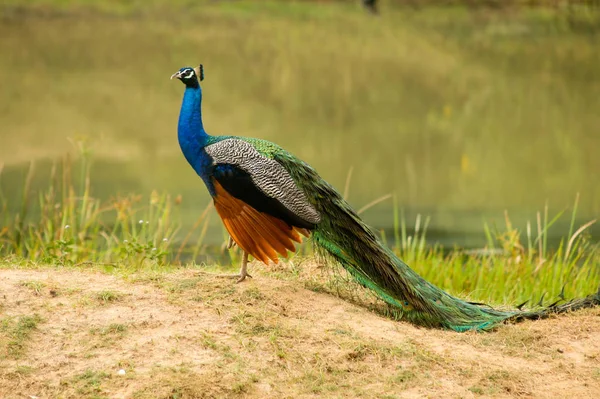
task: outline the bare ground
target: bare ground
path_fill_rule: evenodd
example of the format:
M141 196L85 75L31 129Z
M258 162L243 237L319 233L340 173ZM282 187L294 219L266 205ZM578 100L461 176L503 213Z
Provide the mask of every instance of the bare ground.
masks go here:
M123 277L95 272L51 268L38 270L0 270L0 398L267 398L357 397L372 398L468 398L473 397L600 398L600 308L540 321L505 326L492 333L457 333L419 328L400 321L393 321L333 296L308 290L306 281L298 278L287 281L263 275L240 285L189 269L167 274L145 273Z

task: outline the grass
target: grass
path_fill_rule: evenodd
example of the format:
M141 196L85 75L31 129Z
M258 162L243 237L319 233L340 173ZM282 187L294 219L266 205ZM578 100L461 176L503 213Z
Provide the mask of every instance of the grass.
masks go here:
M549 228L561 217L562 211L549 221L547 206L544 211L544 223L538 223L536 231L529 228L524 234L514 227L506 213L505 226L498 226L492 229L485 224L484 228L488 241L488 246L480 252L454 250L444 257L440 248L427 248L425 244L426 224L422 232L419 232L420 222L416 223L417 228L413 237L408 236L402 221L400 244L397 251L406 262L411 265L426 279L435 281L442 286L452 286L451 290L460 295L477 298L498 303L521 303L528 300L530 304L536 303L544 295L548 295L548 300L556 298L565 288L572 292L594 292L600 284L599 273L600 257L599 246L583 235L585 231L595 220L573 231L573 224L570 234L561 239L557 248L550 251L546 244ZM578 204L576 199L570 218L572 222L575 218ZM484 291L493 286L495 293L477 292ZM439 267L444 271L440 277ZM540 212L536 217L540 222Z
M140 195L116 196L105 202L91 196L90 189L91 183L89 167L90 160L82 149L82 157L77 169L73 168L70 158L66 157L52 166L49 182L45 190L35 196L29 185L36 174L33 162L24 183L20 210L16 215L9 211L7 200L0 191L0 218L4 226L0 232L0 255L13 255L25 259L61 265L80 266L91 263L99 263L108 267L118 267L119 263L142 266L145 262L157 264L164 263L167 254L166 250L177 231L177 223L172 220L177 216L178 198L152 192L147 203L142 204ZM180 243L174 259L189 255L196 257L203 248L202 243L209 205L197 222ZM198 229L202 230L196 244L188 245L189 235Z
M6 317L0 320L0 346L2 350L2 357L5 358L18 358L17 359L23 355L26 349L26 345L30 338L32 333L36 330L38 325L42 320L40 316L36 314L29 316L24 316L16 318Z
M43 290L46 286L46 284L40 281L25 281L21 282L21 285L30 289L37 295L41 295Z
M105 290L96 293L95 298L99 301L103 303L115 302L119 300L123 297L123 294L109 290Z
M77 394L81 395L85 395L85 397L92 397L98 399L108 398L108 396L104 395L104 391L102 387L104 380L109 379L110 375L106 372L89 369L67 381L63 381L62 384L74 387Z
M99 336L114 335L123 335L127 330L127 326L123 324L117 323L113 323L103 328L96 328L90 329L90 333L95 335L96 334L101 335Z

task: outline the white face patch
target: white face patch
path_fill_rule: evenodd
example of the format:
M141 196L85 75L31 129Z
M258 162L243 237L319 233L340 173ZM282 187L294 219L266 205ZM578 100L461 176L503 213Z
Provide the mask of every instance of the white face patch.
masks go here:
M193 77L194 76L194 72L193 69L189 69L183 72L185 75L182 74L182 78L185 79L189 79Z

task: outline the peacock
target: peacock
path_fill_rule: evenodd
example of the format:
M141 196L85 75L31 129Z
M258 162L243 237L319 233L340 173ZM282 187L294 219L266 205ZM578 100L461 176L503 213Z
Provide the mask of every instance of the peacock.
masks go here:
M178 124L178 139L180 147L187 161L204 182L214 202L214 206L233 242L243 250L240 272L236 275L239 283L249 276L247 269L248 254L266 264L270 261L277 262L279 256L286 257L304 237L310 237L319 253L337 262L362 285L371 290L391 307L397 315L417 325L454 330L458 332L490 330L504 322L543 318L551 314L560 313L600 304L600 291L584 298L534 311L498 310L483 304L468 302L452 296L422 278L382 243L376 232L363 221L345 199L310 166L274 143L260 139L231 136L211 136L205 131L202 119L202 91L200 83L204 78L204 71L201 65L195 68L184 67L170 77L184 82L185 88Z

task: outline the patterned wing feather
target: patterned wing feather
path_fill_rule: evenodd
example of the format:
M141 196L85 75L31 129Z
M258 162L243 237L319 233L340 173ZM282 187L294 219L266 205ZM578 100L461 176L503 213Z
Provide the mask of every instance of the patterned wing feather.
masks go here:
M205 151L213 160L215 167L214 175L219 180L227 191L238 198L241 198L260 211L269 213L289 222L290 224L310 230L315 228L320 221L320 214L308 200L305 193L299 188L289 172L277 161L262 154L249 142L236 138L227 138L205 147ZM247 195L245 188L251 188L253 195Z

